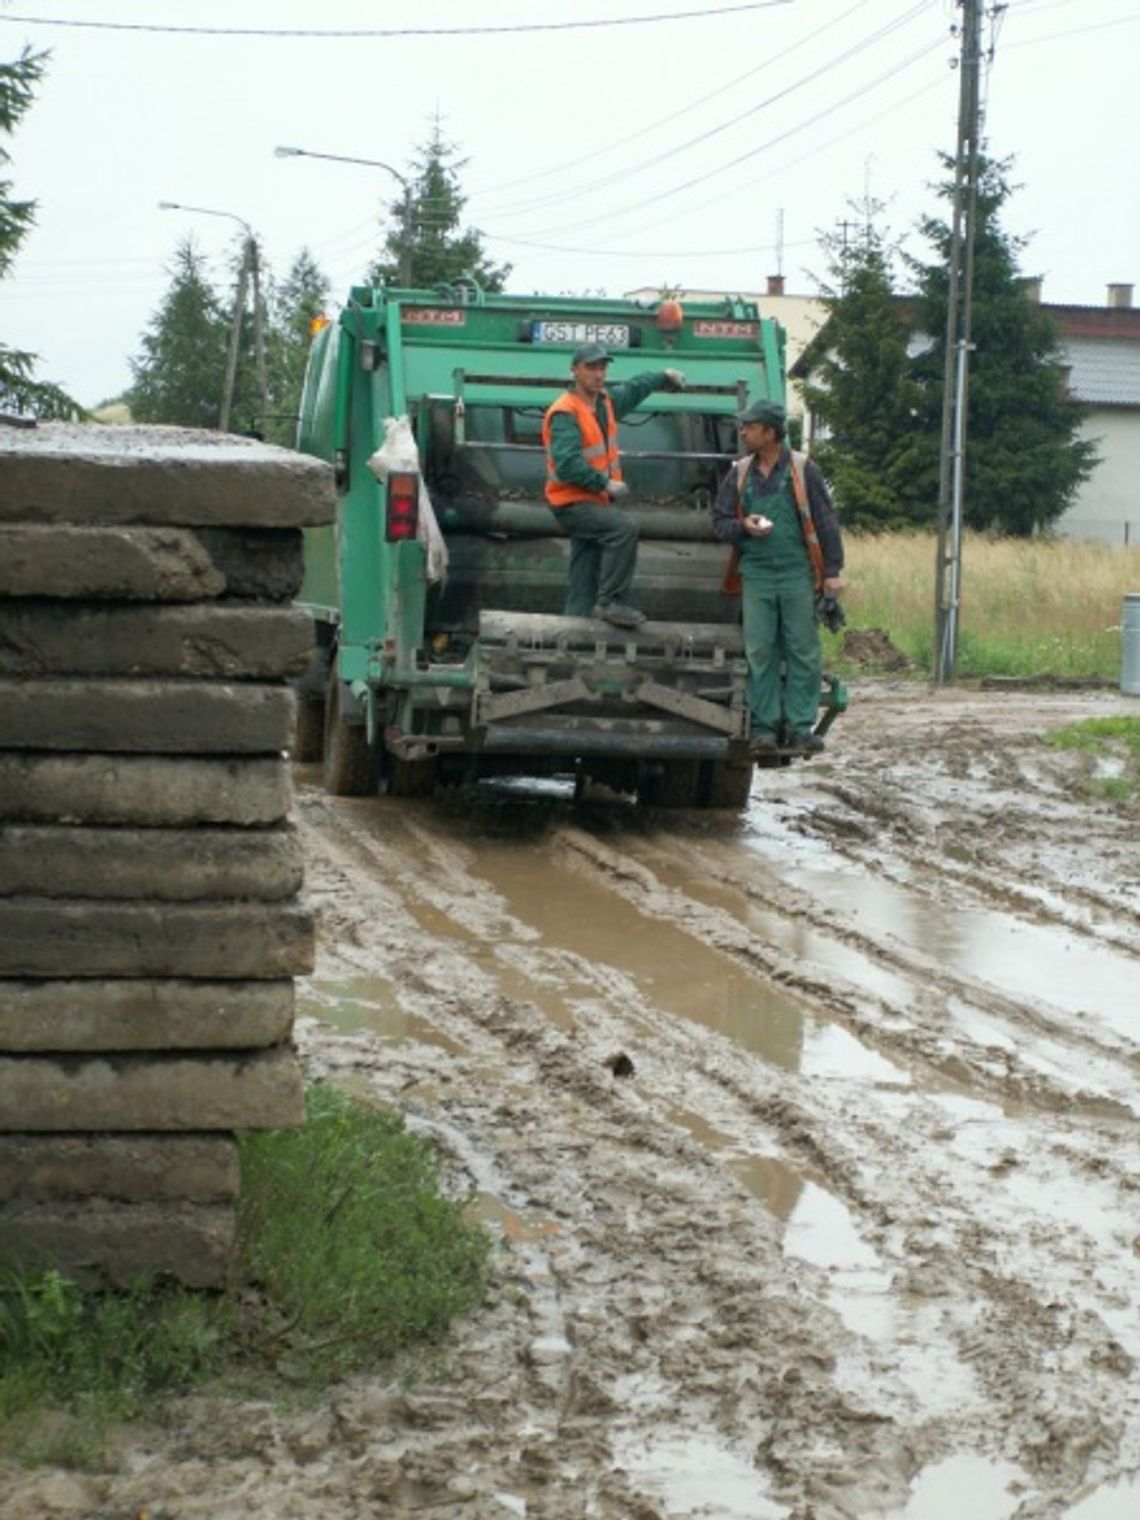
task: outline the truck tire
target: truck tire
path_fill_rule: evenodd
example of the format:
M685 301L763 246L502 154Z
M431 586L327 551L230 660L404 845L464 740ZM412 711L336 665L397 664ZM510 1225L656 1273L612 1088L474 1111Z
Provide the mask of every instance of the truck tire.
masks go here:
M343 684L334 678L330 681L325 704L324 749L324 784L327 791L334 796L367 796L376 794L379 786L380 764L378 749L368 743L364 725L347 725L341 717Z
M321 699L300 691L297 696L297 709L293 756L297 763L312 763L321 761L323 756L325 713L325 702Z
M383 779L385 792L392 797L413 798L429 797L434 793L436 778L436 757L413 760L404 759L388 754Z
M661 762L659 769L648 786L643 789L642 800L652 806L664 808L692 808L700 805L701 762L697 760L672 760Z
M701 805L708 808L729 809L742 812L747 806L753 778L753 762L713 761L702 764Z

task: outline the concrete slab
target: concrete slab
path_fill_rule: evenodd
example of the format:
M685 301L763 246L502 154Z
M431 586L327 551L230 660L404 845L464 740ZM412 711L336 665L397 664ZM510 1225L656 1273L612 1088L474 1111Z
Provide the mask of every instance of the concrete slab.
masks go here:
M218 1134L128 1135L52 1135L0 1134L0 1206L89 1198L113 1199L126 1202L181 1201L197 1203L228 1203L237 1198L239 1182L238 1147L234 1137Z
M141 526L76 526L53 523L0 524L0 596L127 601L189 602L225 596L284 602L298 595L303 577L303 539L301 529L153 528Z
M75 1280L125 1287L145 1273L169 1274L189 1287L219 1289L226 1286L235 1240L236 1223L234 1206L228 1204L83 1202L59 1203L7 1209L0 1220L6 1247L17 1261L30 1266L52 1266Z
M267 1051L212 1055L0 1056L0 1131L23 1133L221 1131L283 1127L299 1124L303 1117L302 1080L293 1049L279 1048Z
M212 899L278 901L297 895L303 880L303 854L296 832L289 826L265 829L145 829L0 823L0 896L28 895L65 898L142 899L157 901L187 901Z
M307 909L289 904L153 904L142 902L82 902L34 897L0 898L0 977L120 976L267 979L303 974L313 969L314 923Z
M162 681L45 679L33 681L0 680L0 749L177 754L266 754L282 752L292 743L295 729L295 697L290 687L252 684Z
M0 602L0 677L43 678L63 675L105 677L171 676L208 679L281 678L301 675L307 668L314 641L312 619L298 608L217 602L183 606L109 605L28 600Z
M279 1045L289 1040L293 1026L295 998L293 979L254 981L195 981L184 979L16 979L0 980L0 1052L34 1054L53 1052L252 1049Z
M185 826L204 824L266 825L282 820L292 801L291 767L285 757L210 758L113 755L23 754L0 751L0 818L14 821Z
M332 522L336 513L332 466L307 456L232 435L169 427L42 423L33 429L5 429L0 435L0 522L116 523L298 527Z

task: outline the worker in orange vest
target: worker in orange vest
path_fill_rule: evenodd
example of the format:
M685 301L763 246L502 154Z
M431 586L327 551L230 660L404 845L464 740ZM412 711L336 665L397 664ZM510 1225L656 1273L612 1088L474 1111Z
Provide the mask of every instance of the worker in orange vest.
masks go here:
M618 505L629 493L622 475L617 440L617 422L656 390L678 391L684 388L684 376L676 369L641 373L608 389L605 370L612 357L598 343L589 343L576 350L571 361L572 384L546 412L542 428L547 470L545 496L561 527L571 538L568 593L565 608L566 615L601 618L618 627L635 628L645 621L645 614L627 601L637 561L638 523Z

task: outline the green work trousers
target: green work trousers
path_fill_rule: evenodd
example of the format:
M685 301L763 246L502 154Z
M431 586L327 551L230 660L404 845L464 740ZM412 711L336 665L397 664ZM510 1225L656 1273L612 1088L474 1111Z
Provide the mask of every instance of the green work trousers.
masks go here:
M566 615L589 617L598 603L626 602L635 571L638 543L638 523L617 506L582 501L552 510L558 522L571 539L567 597L564 610Z
M789 731L811 731L818 716L822 674L821 648L815 616L815 597L811 572L806 564L780 569L751 558L746 552L741 560L743 632L748 671L747 695L755 729L778 733L782 720Z

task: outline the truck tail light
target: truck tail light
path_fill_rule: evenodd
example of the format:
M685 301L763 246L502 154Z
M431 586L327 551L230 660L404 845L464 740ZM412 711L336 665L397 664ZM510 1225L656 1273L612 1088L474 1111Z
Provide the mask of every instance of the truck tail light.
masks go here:
M416 538L418 518L418 496L419 476L413 473L398 472L390 474L387 482L386 539L390 542L404 541Z

